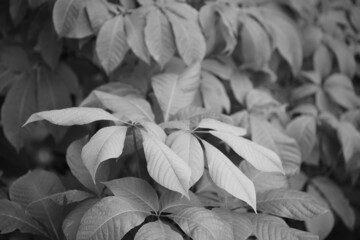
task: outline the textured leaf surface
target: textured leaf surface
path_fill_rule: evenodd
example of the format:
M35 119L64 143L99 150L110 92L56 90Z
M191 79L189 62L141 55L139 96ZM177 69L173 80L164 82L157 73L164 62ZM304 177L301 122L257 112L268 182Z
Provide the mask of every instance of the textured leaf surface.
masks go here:
M150 136L147 132L141 131L143 139L143 143L144 151L147 163L147 168L150 175L154 180L163 186L169 189L180 193L183 195L188 196L188 190L190 186L191 170L189 166L176 154L168 147L162 142L158 139Z
M189 195L190 199L185 198L181 196L182 195L178 193L173 191L167 191L161 195L160 201L161 209L161 213L173 213L178 211L187 207L202 207L202 205L199 199L195 194L190 191L189 190Z
M360 152L360 144L358 144L360 141L360 132L351 124L347 122L340 122L337 129L337 134L341 143L342 147L342 151L348 168L351 168L352 164L357 161L356 157Z
M209 169L209 173L211 177L215 184L237 198L244 201L250 205L256 211L256 195L254 186L251 180L244 174L220 151L210 144L205 141L202 141L205 151L206 158Z
M216 240L220 239L225 240L233 240L233 235L232 230L229 224L225 222L219 217L214 213L210 211L203 208L191 207L193 208L185 208L175 213L170 215L170 216L180 227L186 234L194 239L201 240Z
M85 213L81 221L76 239L81 240L121 239L125 234L133 228L141 224L150 213L145 209L135 203L131 202L130 200L118 197L106 197L97 203Z
M275 215L288 218L299 220L305 220L326 213L327 209L322 206L317 200L310 195L302 192L293 190L285 189L275 189L264 192L257 195L257 208L262 211Z
M101 28L97 38L96 45L96 51L101 63L105 70L108 74L114 70L118 66L119 66L126 54L129 48L127 43L124 24L124 20L123 16L119 15L112 19L107 21Z
M66 35L71 31L75 24L78 17L83 6L84 1L82 0L58 0L55 4L53 12L53 20L55 28L55 29L60 36L64 36Z
M155 191L149 183L144 180L138 178L130 177L125 178L117 179L104 183L107 188L109 188L112 193L116 196L126 198L137 204L142 206L143 209L147 209L147 211L151 211L156 212L159 210L159 202L158 197Z
M84 163L91 175L93 182L95 183L96 172L98 168L101 163L112 158L118 158L122 154L124 146L125 136L126 138L127 127L119 126L111 126L100 129L96 134L92 136L88 143L83 147L81 155Z
M177 232L173 230L166 224L159 220L157 221L148 223L142 226L136 234L134 239L137 240L169 240L167 239L176 240L181 240L183 239L181 235Z
M231 134L238 136L242 136L246 135L246 129L228 124L229 123L224 123L215 119L207 118L201 120L197 127L199 128L210 129L221 132L223 132Z
M236 153L250 163L256 168L262 171L267 172L279 172L283 173L284 172L281 161L278 155L272 151L262 146L255 143L244 138L235 136L227 133L214 131L210 131L211 134L220 139L230 146Z
M17 229L21 231L19 232L25 233L29 233L37 235L48 236L47 234L37 222L33 219L31 217L18 203L4 199L0 201L0 231L2 234L11 233Z
M45 111L33 114L29 118L24 125L26 125L32 122L43 120L46 120L54 124L66 126L77 125L82 125L90 123L101 120L118 121L120 120L104 110L96 108L77 107L68 108L59 110L55 110Z
M187 132L182 131L178 131L170 134L166 139L166 143L180 158L188 164L191 169L191 175L190 186L194 185L201 177L203 173L204 169L204 157L202 148L198 140L191 134Z

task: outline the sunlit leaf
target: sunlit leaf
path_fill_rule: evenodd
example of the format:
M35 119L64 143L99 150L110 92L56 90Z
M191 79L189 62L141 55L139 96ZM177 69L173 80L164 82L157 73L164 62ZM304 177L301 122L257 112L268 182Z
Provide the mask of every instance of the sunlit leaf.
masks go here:
M162 221L158 220L158 221L148 223L142 226L136 234L134 240L166 240L170 239L175 240L182 240L183 238L179 233L175 231Z

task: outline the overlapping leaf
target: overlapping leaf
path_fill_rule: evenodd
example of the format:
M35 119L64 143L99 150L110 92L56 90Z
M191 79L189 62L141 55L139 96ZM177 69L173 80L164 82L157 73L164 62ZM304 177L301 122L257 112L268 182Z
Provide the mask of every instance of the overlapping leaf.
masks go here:
M142 226L136 234L134 240L166 240L170 239L175 240L182 240L183 238L179 233L171 229L170 226L159 220L157 221L148 223Z

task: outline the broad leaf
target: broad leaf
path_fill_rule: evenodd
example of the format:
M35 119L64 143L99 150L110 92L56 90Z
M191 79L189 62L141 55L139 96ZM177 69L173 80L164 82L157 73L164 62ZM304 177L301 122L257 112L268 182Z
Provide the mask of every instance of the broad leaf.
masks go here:
M1 234L11 233L17 229L24 233L29 233L37 235L41 235L47 237L48 235L43 229L18 203L4 199L0 201L0 230Z
M272 151L264 147L244 138L240 137L227 133L215 131L210 131L211 134L225 142L228 145L240 156L250 163L256 168L262 171L267 172L278 172L282 173L284 172L281 161L278 155Z
M349 229L354 229L355 219L355 215L354 211L346 198L339 187L329 179L321 177L319 177L312 180L313 184L319 189L322 194L326 197L327 201L331 207Z
M88 143L83 147L81 155L83 160L84 164L90 173L93 181L95 183L96 172L98 168L101 163L112 158L118 158L122 154L124 146L125 136L126 138L127 127L121 126L111 126L100 129L96 134L92 136Z
M257 195L257 208L263 212L268 213L279 216L293 219L298 220L304 220L318 216L323 214L327 212L327 209L322 206L317 200L310 195L302 192L293 190L285 189L274 189L261 193Z
M174 38L168 18L164 15L160 9L154 8L146 15L145 38L145 42L148 49L151 55L158 64L162 67L172 58L175 52L175 42Z
M171 25L174 35L178 52L181 57L188 66L192 66L194 64L200 62L204 58L206 50L206 44L200 27L197 21L198 16L198 12L193 9L185 4L174 4L174 6L169 5L171 11L164 11L171 23Z
M249 91L253 89L253 85L249 77L245 72L235 71L232 75L230 79L230 86L233 93L237 101L243 104L245 103L245 99L246 95Z
M313 60L314 64L314 69L315 71L320 73L321 77L327 77L331 72L333 68L333 64L332 61L333 57L330 51L326 45L320 45L317 49L314 54Z
M78 107L68 108L59 110L55 110L45 111L33 114L29 118L24 125L26 125L33 122L42 120L46 120L54 124L59 125L65 126L80 125L91 123L96 121L105 120L118 122L120 120L108 112L101 109L96 108Z
M154 89L155 94L159 102L160 106L164 113L165 122L168 121L170 115L177 113L181 109L190 105L192 102L198 89L200 82L200 64L195 64L188 68L182 73L179 75L166 73L154 76L152 79L152 85Z
M223 132L231 134L238 136L242 136L246 135L246 129L221 122L217 120L209 118L206 118L201 120L197 127L198 128L211 129L216 131Z
M167 136L163 129L158 125L155 123L151 122L141 121L140 123L142 127L144 127L147 132L154 137L155 137L162 141L163 142L165 142Z
M134 240L169 240L167 239L176 240L182 240L183 238L179 233L175 231L168 225L159 220L157 221L148 223L142 226L136 234Z
M97 34L100 30L104 23L108 21L111 17L106 5L103 1L95 0L86 0L86 8L89 18L91 26L95 33Z
M65 189L57 175L54 174L54 173L42 170L34 170L19 178L10 186L9 193L10 199L18 203L25 208L30 203L43 198L50 195L61 192L65 191ZM46 181L43 180L46 179Z
M213 146L205 141L202 141L203 145L205 149L205 153L210 176L216 185L225 190L230 194L241 200L245 201L248 204L256 211L256 196L255 189L253 184L249 178L240 171L221 151L217 149Z
M360 147L358 143L360 142L360 133L355 127L355 126L347 122L340 122L337 129L337 134L339 138L340 142L342 146L342 150L348 169L352 167L354 163L355 162L359 160L355 157L360 153Z
M115 68L119 66L126 54L129 48L127 42L125 30L124 18L121 14L112 19L107 21L101 28L97 38L96 45L96 51L102 65L107 73L110 74Z
M58 0L55 4L53 12L53 20L56 32L61 36L64 36L71 32L71 31L75 25L80 12L84 6L85 1L81 0Z
M251 221L247 218L238 213L234 212L230 210L218 208L214 208L212 211L214 212L224 220L232 227L232 231L234 235L232 239L241 240L247 240L252 234L252 225Z
M88 210L84 215L81 221L76 239L79 240L90 240L113 239L120 239L128 232L135 227L141 224L150 213L140 205L138 205L128 199L117 197L105 197Z
M81 220L84 215L94 204L98 202L98 199L90 199L88 200L83 202L76 206L76 208L71 211L65 218L62 224L62 229L67 240L76 240L76 236L80 225Z
M141 130L142 135L143 139L143 146L146 159L147 163L147 168L150 175L153 179L161 185L169 189L180 193L183 195L188 196L188 190L190 186L191 170L189 166L176 154L173 151L157 138L153 137L146 132Z
M185 208L173 214L169 215L180 227L185 233L193 239L202 240L216 240L220 239L225 240L233 240L233 235L232 230L230 225L224 221L213 212L203 208L193 207L189 208Z
M149 183L144 180L138 178L130 177L125 177L127 178L116 179L108 182L102 183L116 196L128 199L137 204L141 206L148 211L152 211L156 213L159 209L159 202L158 197L155 191Z
M204 157L202 148L198 140L191 134L187 132L181 131L177 131L172 133L168 136L166 140L166 144L184 161L188 164L191 170L190 186L194 185L201 177L203 175L204 167Z
M195 194L190 191L189 190L189 195L190 199L189 199L182 197L179 193L172 191L169 190L167 191L161 195L160 202L161 209L160 213L173 213L178 211L187 207L202 207L202 205L199 199Z

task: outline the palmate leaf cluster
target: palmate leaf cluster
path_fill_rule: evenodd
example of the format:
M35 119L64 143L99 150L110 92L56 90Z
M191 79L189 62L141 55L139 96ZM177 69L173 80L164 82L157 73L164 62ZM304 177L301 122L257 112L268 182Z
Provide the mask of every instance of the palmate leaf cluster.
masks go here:
M45 239L253 239L326 239L337 221L341 221L349 229L354 229L356 216L353 207L338 184L357 184L359 175L360 133L359 67L355 57L359 52L359 1L233 0L202 1L168 0L54 0L9 0L6 7L13 29L1 25L0 58L0 91L5 95L1 119L5 137L18 152L33 141L43 141L50 135L59 142L71 131L61 126L76 128L82 125L86 133L66 146L66 163L77 185L69 188L57 174L43 170L33 170L11 183L8 195L0 200L0 230L3 235L16 231ZM86 80L75 69L73 61L66 58L85 59L108 81L85 92ZM293 228L287 219L302 222L304 229Z

